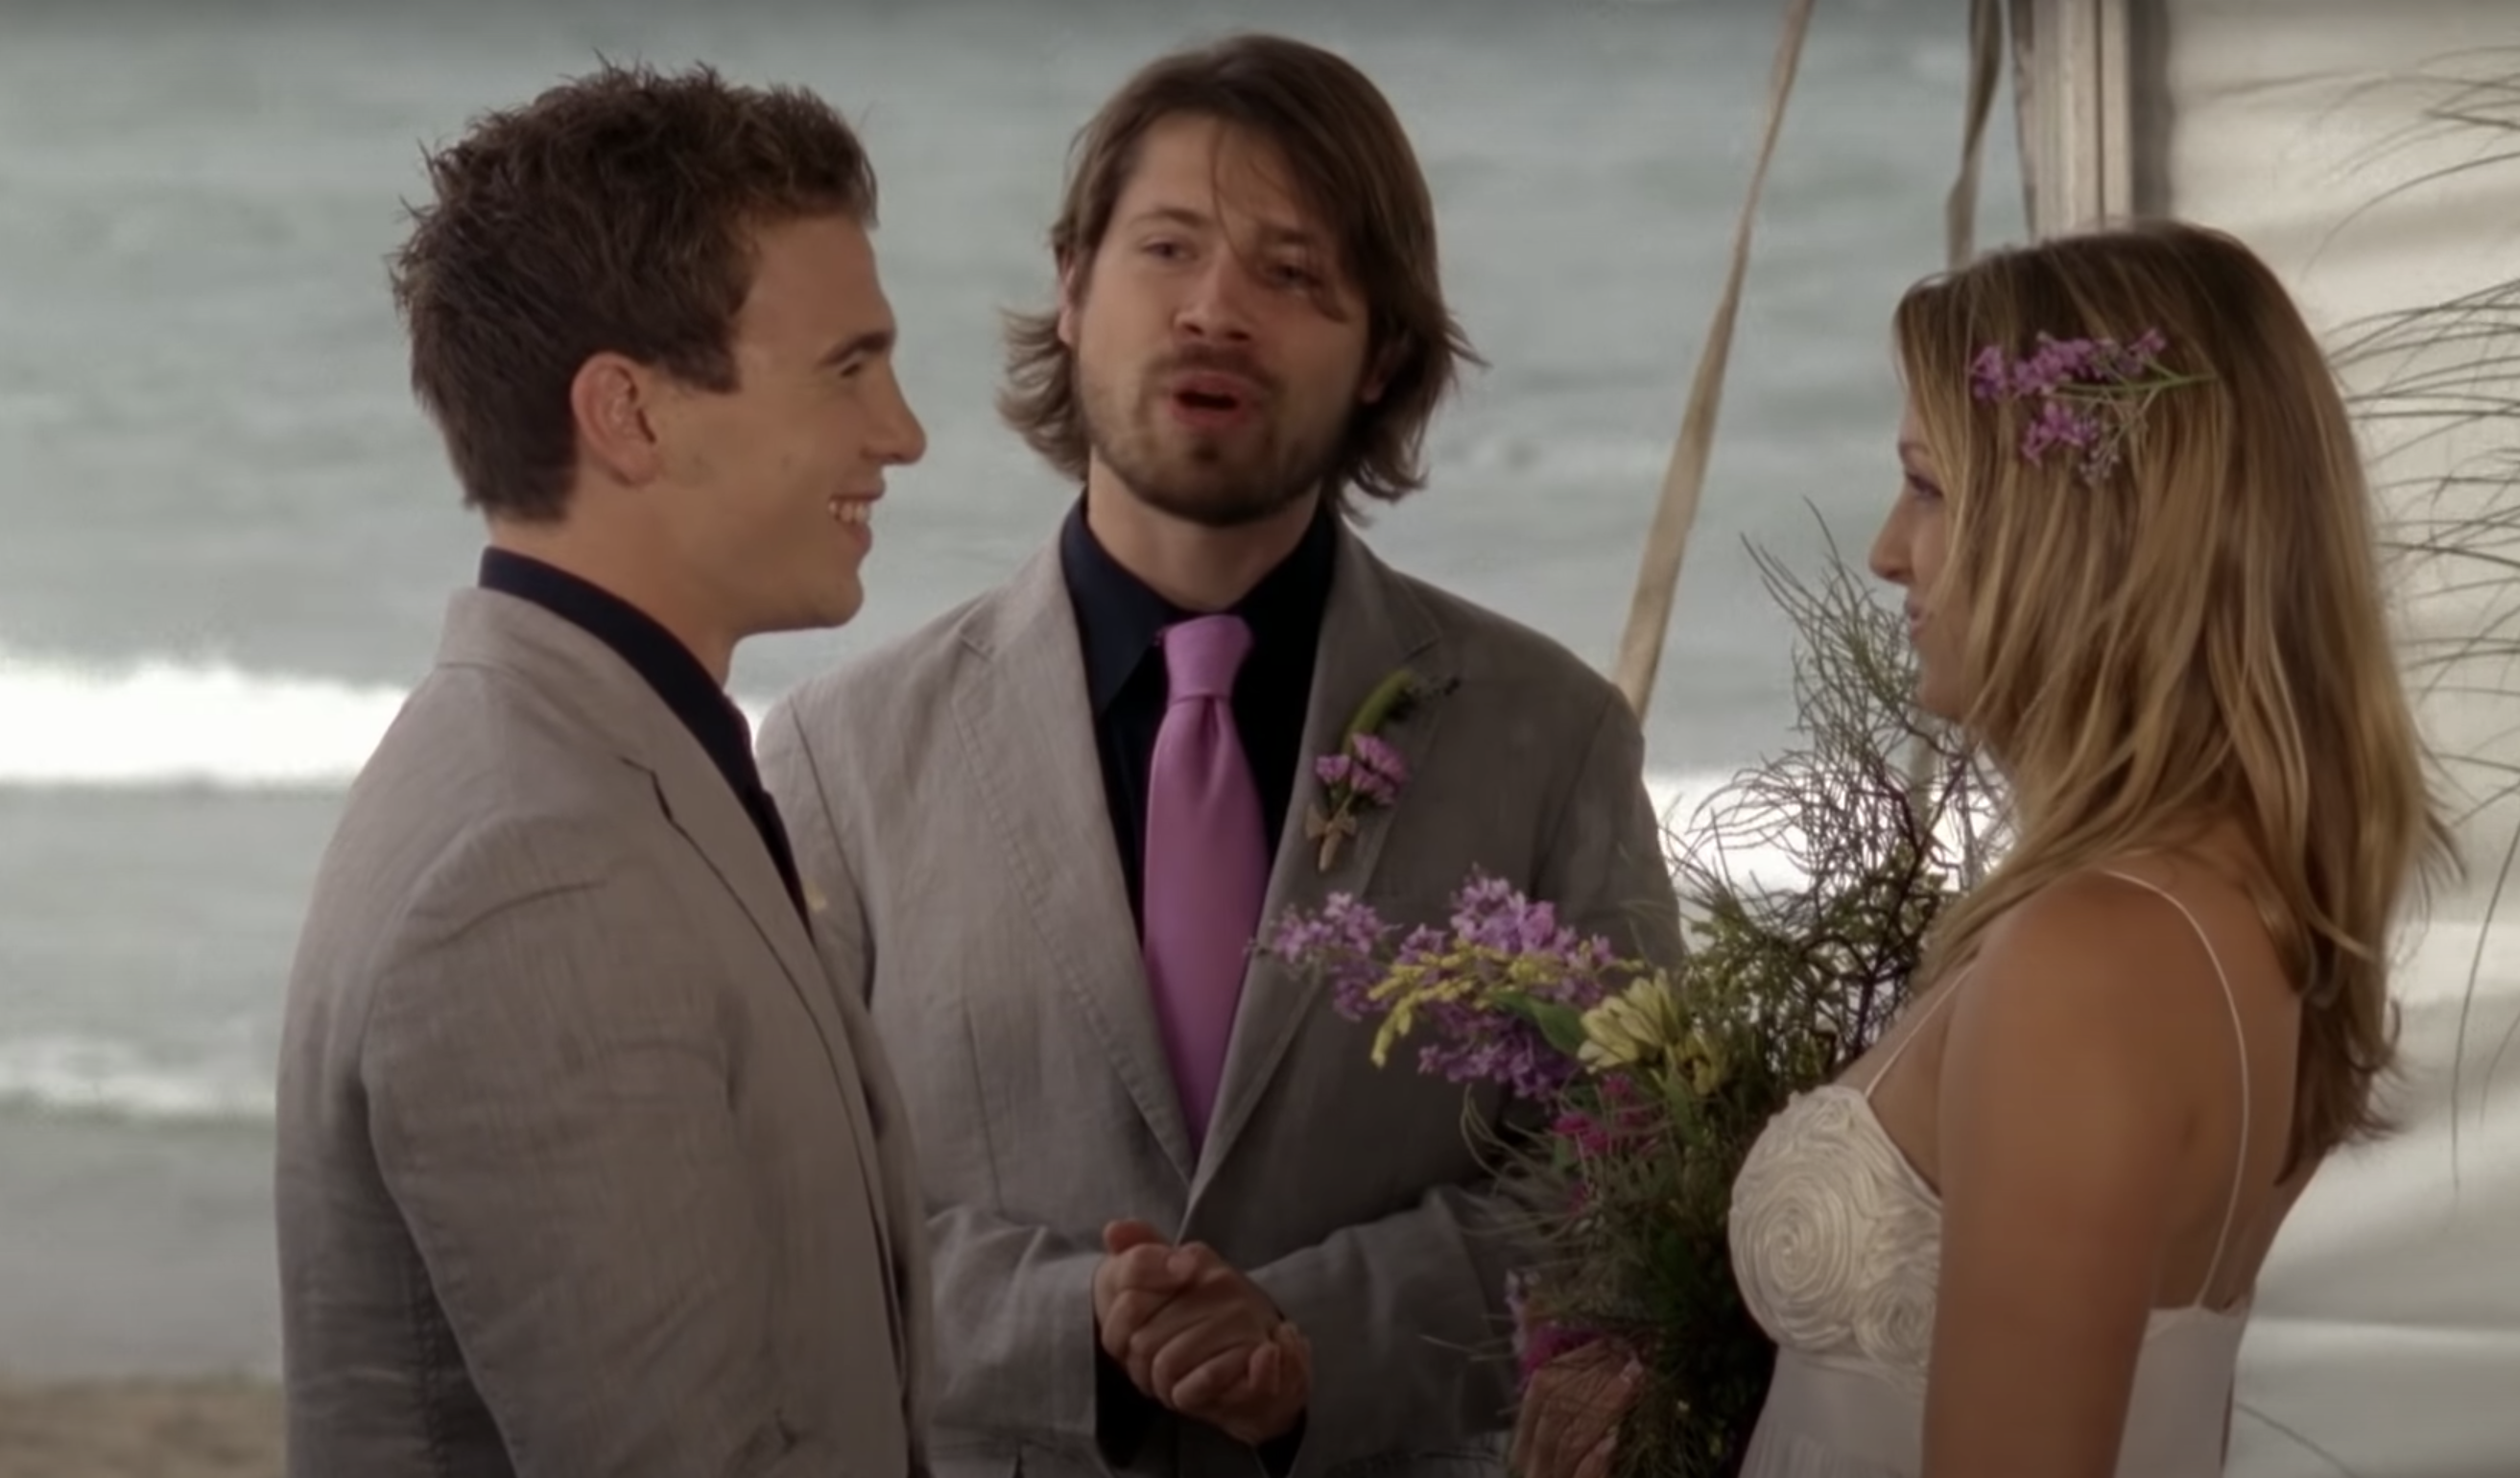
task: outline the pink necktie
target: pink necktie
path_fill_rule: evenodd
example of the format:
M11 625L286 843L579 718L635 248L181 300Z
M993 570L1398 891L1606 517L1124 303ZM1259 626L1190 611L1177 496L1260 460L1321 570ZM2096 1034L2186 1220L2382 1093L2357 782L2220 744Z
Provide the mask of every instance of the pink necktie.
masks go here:
M1153 748L1148 794L1143 888L1144 949L1157 1020L1194 1143L1203 1141L1223 1068L1244 970L1264 902L1268 849L1256 788L1235 726L1231 703L1235 676L1252 645L1251 633L1239 617L1216 614L1167 627L1162 639L1169 683L1168 705Z

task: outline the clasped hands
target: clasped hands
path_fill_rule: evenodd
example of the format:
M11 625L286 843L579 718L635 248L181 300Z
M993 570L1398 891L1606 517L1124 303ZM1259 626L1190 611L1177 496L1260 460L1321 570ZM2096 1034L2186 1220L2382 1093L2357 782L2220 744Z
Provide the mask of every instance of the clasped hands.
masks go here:
M1093 1295L1098 1334L1103 1350L1147 1396L1186 1417L1204 1423L1255 1448L1289 1431L1309 1400L1311 1346L1258 1287L1205 1245L1170 1245L1147 1223L1121 1220L1103 1230L1105 1256L1093 1276Z
M1594 1343L1557 1357L1536 1372L1521 1402L1507 1469L1516 1478L1609 1478L1620 1422L1639 1393L1643 1371L1614 1344Z

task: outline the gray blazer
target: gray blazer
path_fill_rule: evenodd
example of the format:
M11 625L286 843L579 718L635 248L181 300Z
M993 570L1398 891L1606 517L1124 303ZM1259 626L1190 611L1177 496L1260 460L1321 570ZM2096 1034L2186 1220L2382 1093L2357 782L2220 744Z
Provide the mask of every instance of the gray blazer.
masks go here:
M528 603L481 590L455 596L439 656L356 783L321 870L289 990L279 1081L276 1188L291 1472L303 1478L893 1478L923 1470L927 1287L904 1112L869 1024L853 998L836 992L765 846L706 752L639 674L597 638Z
M1319 991L1264 961L1250 968L1205 1151L1194 1158L1157 1031L1104 800L1077 631L1054 545L1003 588L781 701L762 726L764 776L793 829L801 870L829 899L818 918L900 1065L920 1144L940 1304L936 1466L946 1478L1100 1474L1091 1282L1105 1221L1130 1216L1212 1247L1257 1281L1312 1339L1315 1380L1296 1472L1489 1473L1510 1415L1510 1366L1501 1353L1505 1250L1479 1232L1493 1212L1464 1124L1464 1090L1369 1059L1370 1030L1337 1017ZM1306 726L1306 759L1269 890L1267 918L1348 889L1405 920L1438 922L1473 863L1560 903L1570 920L1633 947L1673 938L1673 902L1634 717L1613 687L1542 636L1390 570L1343 531ZM1402 663L1457 689L1387 732L1416 774L1394 809L1373 815L1328 873L1301 832L1314 756L1330 752L1368 693ZM1177 1478L1257 1478L1253 1455L1213 1429L1159 1413L1125 1472ZM1495 1120L1497 1097L1478 1093L1467 1112Z

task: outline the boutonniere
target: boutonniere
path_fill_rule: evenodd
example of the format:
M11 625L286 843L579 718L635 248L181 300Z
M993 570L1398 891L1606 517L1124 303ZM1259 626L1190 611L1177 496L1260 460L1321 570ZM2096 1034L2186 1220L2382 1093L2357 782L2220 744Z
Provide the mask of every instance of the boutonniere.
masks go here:
M1363 812L1392 806L1409 778L1406 764L1380 732L1385 725L1402 719L1420 702L1443 692L1405 667L1390 674L1372 691L1346 727L1339 751L1316 759L1313 771L1323 787L1322 799L1307 808L1306 836L1320 843L1319 868L1326 873L1333 866L1345 841L1356 835Z

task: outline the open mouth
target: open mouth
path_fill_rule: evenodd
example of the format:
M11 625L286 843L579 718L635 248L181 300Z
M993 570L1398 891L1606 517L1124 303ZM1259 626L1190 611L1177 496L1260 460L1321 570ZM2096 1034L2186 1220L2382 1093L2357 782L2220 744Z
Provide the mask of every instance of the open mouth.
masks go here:
M1219 373L1192 373L1177 377L1171 384L1171 398L1176 408L1187 415L1203 420L1235 417L1252 408L1258 399L1253 388L1237 377Z

